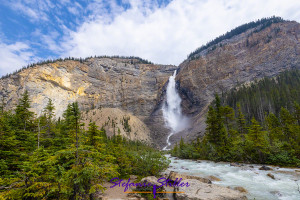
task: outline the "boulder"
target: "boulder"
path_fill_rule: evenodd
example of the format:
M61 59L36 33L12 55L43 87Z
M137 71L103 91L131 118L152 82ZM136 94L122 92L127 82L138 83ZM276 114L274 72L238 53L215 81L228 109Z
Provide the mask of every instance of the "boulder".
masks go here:
M275 180L275 178L273 174L269 173L268 172L267 176Z
M185 181L189 183L190 187L179 187L175 188L175 196L177 200L247 200L247 197L242 193L238 191L234 190L224 187L216 185L203 183L203 182L193 179L186 179Z
M174 181L177 179L178 181L181 177L183 181L184 180L189 179L194 179L199 181L203 183L210 184L212 183L211 180L210 180L206 178L195 176L182 174L176 173L178 172L171 171L169 175L168 179Z
M158 179L154 176L149 176L144 178L139 182L141 183L145 183L146 181L146 184L151 183L153 185L159 186L162 185L158 182L157 181ZM158 188L157 186L156 190L157 194L156 192L156 197L159 198L164 198L166 195L165 190L166 192L165 187L160 187ZM153 192L153 188L152 186L150 187L143 187L137 186L136 189L137 191L144 192Z
M129 193L128 192L127 197L136 198L141 198L141 194L135 193Z
M240 186L236 186L238 187L234 187L233 189L243 193L248 193L248 191L244 188Z
M230 166L239 167L240 167L242 166L238 163L230 163Z
M161 184L157 182L158 179L154 176L150 176L146 177L142 179L141 178L141 183L148 182L146 183L150 183L154 185L159 185Z
M213 176L209 176L208 179L212 181L221 181L221 179L217 177Z
M130 175L130 180L134 180L133 181L137 179L138 177L135 175Z
M258 169L260 170L273 170L273 169L267 166L263 166Z

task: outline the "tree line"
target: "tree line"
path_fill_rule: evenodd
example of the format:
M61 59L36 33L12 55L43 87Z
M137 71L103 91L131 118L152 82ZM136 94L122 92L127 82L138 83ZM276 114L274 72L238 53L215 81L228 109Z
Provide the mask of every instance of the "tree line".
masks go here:
M157 150L141 142L135 141L130 141L118 135L111 137L107 137L104 128L98 128L94 122L90 122L87 130L83 129L84 125L81 120L81 112L77 102L69 104L63 114L62 118L56 119L54 112L55 108L51 99L45 107L41 116L36 116L30 109L30 97L26 90L20 99L15 109L6 111L2 101L0 113L0 199L94 199L100 193L104 191L103 182L115 177L126 178L133 174L143 177L144 176L157 175L168 167L169 161Z
M244 85L234 88L227 93L222 95L221 100L224 105L228 105L232 107L237 111L237 105L240 104L242 112L245 113L245 117L248 123L253 117L260 122L265 122L265 113L274 113L278 118L282 107L287 109L288 111L292 112L294 108L294 101L300 103L300 70L295 69L293 70L283 72L277 76L272 78L266 77L260 80L255 81L248 86Z

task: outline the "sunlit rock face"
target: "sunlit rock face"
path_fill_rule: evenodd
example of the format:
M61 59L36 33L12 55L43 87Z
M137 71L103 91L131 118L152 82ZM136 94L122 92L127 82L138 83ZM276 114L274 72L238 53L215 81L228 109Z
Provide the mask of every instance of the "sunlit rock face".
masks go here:
M160 101L162 88L177 67L170 65L165 65L143 64L139 59L107 58L91 58L81 62L72 60L60 61L46 64L38 65L25 69L6 78L0 79L0 98L4 97L7 104L6 108L14 108L18 99L25 90L28 90L31 100L32 109L38 116L47 104L49 98L53 100L56 117L61 117L68 104L73 102L78 101L82 111L98 108L118 108L126 113L136 116L143 121L150 116L158 101ZM145 133L150 134L148 129Z
M285 70L293 68L300 68L300 24L296 22L284 22L274 24L262 30L258 31L254 28L226 40L221 41L220 43L200 52L196 55L196 59L186 59L179 67L179 71L176 80L179 84L179 93L182 98L182 108L183 112L193 118L192 123L192 129L181 134L191 140L197 136L202 136L205 130L205 116L209 104L213 99L215 93L220 93L225 92L237 85L248 83L256 79L262 78L266 76L271 77L276 75Z

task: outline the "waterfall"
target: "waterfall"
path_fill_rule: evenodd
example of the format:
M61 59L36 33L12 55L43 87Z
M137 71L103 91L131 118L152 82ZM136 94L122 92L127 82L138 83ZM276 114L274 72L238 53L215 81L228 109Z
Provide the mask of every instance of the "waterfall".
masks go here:
M163 150L169 150L167 149L171 144L169 140L172 135L176 133L185 129L187 125L187 118L182 115L181 106L181 99L176 89L176 84L175 80L176 74L177 71L175 70L172 76L169 77L169 81L167 86L166 95L166 100L164 103L162 108L164 120L166 124L166 126L170 128L171 131L167 138L167 146L164 147Z

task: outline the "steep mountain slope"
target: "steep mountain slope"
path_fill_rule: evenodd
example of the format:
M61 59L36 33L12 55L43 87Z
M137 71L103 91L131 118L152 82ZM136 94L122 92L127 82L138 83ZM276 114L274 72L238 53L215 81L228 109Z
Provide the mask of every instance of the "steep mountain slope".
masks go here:
M88 110L96 108L118 108L122 110L126 113L131 114L143 121L150 115L161 97L161 90L168 78L177 67L169 65L163 65L145 64L138 59L134 58L90 58L80 62L75 60L57 61L40 65L36 65L4 78L0 79L0 98L4 97L8 109L16 105L18 99L24 90L28 90L31 98L33 111L39 115L48 102L48 98L52 99L56 109L55 113L57 117L62 116L63 111L67 108L68 103L78 101L82 110ZM145 135L140 131L135 134ZM145 132L149 135L149 130ZM132 139L140 138L139 136Z
M182 134L187 136L190 140L199 135L203 135L205 128L205 115L209 104L214 97L214 93L222 93L237 85L247 83L266 76L271 77L276 75L282 71L293 68L300 68L300 24L296 22L283 21L278 23L273 23L268 26L262 28L261 25L247 30L228 39L223 40L213 45L200 49L181 64L179 72L176 78L181 96L183 100L182 106L185 113L191 117L192 125L191 129ZM173 141L178 139L179 133L173 137Z

